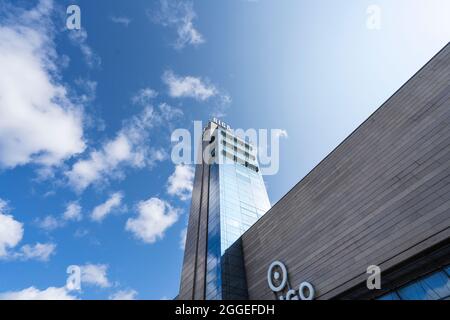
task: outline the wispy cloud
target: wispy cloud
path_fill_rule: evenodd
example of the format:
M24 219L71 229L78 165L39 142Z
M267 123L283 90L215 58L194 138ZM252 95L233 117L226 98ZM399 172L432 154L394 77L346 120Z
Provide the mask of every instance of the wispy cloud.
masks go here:
M102 288L106 288L111 286L110 282L107 275L108 267L106 264L86 264L81 267L81 279L82 283L89 285L101 287Z
M34 245L25 245L21 247L20 251L15 253L13 256L14 258L22 260L35 260L44 262L49 261L50 257L55 254L56 245L52 243L38 243Z
M138 203L137 208L138 213L137 217L128 219L126 225L126 230L132 232L136 238L146 243L151 244L164 237L165 231L177 221L179 216L179 210L174 208L166 202L157 198L150 198L149 200L143 201Z
M83 217L81 213L82 209L78 202L71 202L66 205L65 211L59 216L48 215L42 218L38 218L34 221L38 227L46 231L52 231L56 229L61 228L65 226L70 222L77 222L81 221Z
M52 231L57 229L63 226L63 222L51 215L48 215L42 218L37 218L35 221L36 225L40 228L46 231Z
M0 293L0 300L77 300L78 298L73 292L66 287L52 287L42 290L32 286L25 289L16 291L11 291ZM80 266L81 272L81 283L89 286L93 286L103 288L108 288L113 286L108 278L108 265L104 264L93 264L89 263L84 265ZM132 296L132 291L123 291L121 296L126 297L128 292L128 297Z
M77 238L82 238L88 235L89 234L89 230L88 230L84 228L81 228L77 229L74 233L74 237Z
M14 248L22 239L24 231L22 223L14 219L12 215L5 214L8 209L5 201L0 199L0 259L7 257L8 253L8 249Z
M86 104L91 102L95 100L96 98L96 92L98 83L95 81L88 79L79 78L75 80L75 84L80 88L81 92L79 96L75 98L77 98L80 104Z
M208 80L205 80L199 77L187 76L180 76L176 75L173 71L169 70L163 74L162 80L168 87L169 91L169 95L174 98L193 98L200 101L205 101L214 96L218 95L218 90L214 85L210 84Z
M142 105L144 106L150 104L152 100L158 96L158 92L152 89L147 87L140 90L132 97L132 102L135 104Z
M169 96L173 98L191 98L201 102L208 101L208 105L213 109L211 113L212 116L223 117L226 113L227 108L229 107L232 101L231 97L225 92L219 89L207 79L205 78L193 76L182 76L175 74L171 69L164 72L162 79L167 86Z
M77 161L70 170L66 171L65 174L69 181L69 184L79 192L83 191L92 184L100 182L107 182L109 178L118 179L124 178L124 169L128 167L137 168L151 167L158 161L165 159L164 152L157 148L151 147L149 143L150 139L150 130L156 126L162 124L163 119L172 118L173 114L164 114L164 111L160 109L155 111L152 106L146 106L140 114L133 117L129 120L125 122L123 127L119 132L114 139L107 141L100 149L91 151L88 157Z
M137 294L139 293L135 290L129 289L125 290L120 290L109 296L109 299L112 300L136 300Z
M175 118L181 117L184 114L182 110L172 106L167 103L161 103L158 107L161 113L162 117L165 121L169 121Z
M168 182L167 192L171 195L179 197L183 201L190 199L193 187L194 171L191 166L183 165L177 165L173 174L169 177Z
M66 211L63 213L62 218L65 221L78 221L82 220L81 207L77 202L72 202L68 204L66 208Z
M93 50L88 44L88 33L84 28L79 30L69 30L68 35L70 40L74 45L78 46L88 66L92 68L97 67L101 65L101 59Z
M140 90L131 98L131 102L143 106L142 112L124 121L122 129L116 134L115 138L108 140L99 148L91 151L88 156L75 162L71 169L65 171L64 173L69 183L77 192L81 192L93 184L106 183L111 179L123 179L125 175L124 170L128 168L140 169L153 167L156 163L167 159L167 155L164 149L152 146L150 142L152 137L151 133L153 129L163 126L167 127L171 121L176 119L184 114L181 110L164 103L155 108L150 104L150 100L156 96L156 92L149 88L145 88Z
M30 287L19 291L11 291L3 293L0 293L0 300L74 300L78 299L75 296L71 295L69 291L64 287L56 288L58 287L50 287L44 290L40 290L34 287Z
M95 207L91 215L91 219L94 221L99 222L103 221L105 218L115 210L120 209L122 202L123 197L124 197L122 192L117 192L113 194L112 194L110 198L99 206Z
M181 49L188 45L196 46L205 42L203 35L195 28L194 21L196 18L196 14L194 10L193 2L189 0L160 0L160 8L155 12L157 13L151 12L149 14L151 18L155 23L159 23L163 26L175 29L177 34L177 38L173 45L177 49Z
M15 249L22 240L24 233L23 223L18 221L11 215L7 214L10 210L5 200L0 199L0 259L9 260L13 260L17 259L24 260L29 260L48 261L51 256L55 253L56 245L51 243L38 243L34 245L25 244L20 249L16 250Z

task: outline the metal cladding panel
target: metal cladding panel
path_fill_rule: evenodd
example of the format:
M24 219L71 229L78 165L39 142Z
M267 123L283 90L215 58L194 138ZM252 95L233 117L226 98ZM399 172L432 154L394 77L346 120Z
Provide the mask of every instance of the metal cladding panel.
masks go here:
M208 203L209 183L209 165L204 163L196 165L191 204L187 233L180 288L180 292L177 299L182 300L200 300L204 299L205 293L206 252L207 236ZM208 143L203 141L202 151Z
M450 237L450 45L448 45L439 53L301 181L266 214L242 236L242 240L249 299L274 299L274 293L268 288L267 271L269 266L275 259L284 262L288 269L290 284L295 287L305 280L315 285L317 299L329 299L367 280L366 270L369 265L378 265L383 270L387 270Z
M199 228L201 200L201 194L203 175L203 165L196 165L191 204L186 240L180 287L180 291L178 297L179 300L190 300L194 298L194 283L196 268L197 254L197 250L199 234Z
M199 224L198 244L197 267L195 287L194 300L205 300L205 288L206 266L207 244L208 220L209 179L210 165L203 165L203 181L201 203L201 208Z

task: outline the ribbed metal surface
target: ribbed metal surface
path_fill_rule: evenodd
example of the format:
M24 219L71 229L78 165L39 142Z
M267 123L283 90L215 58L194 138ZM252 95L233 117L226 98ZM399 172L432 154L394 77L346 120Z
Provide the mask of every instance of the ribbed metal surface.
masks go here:
M318 299L333 298L344 291L367 280L366 269L371 264L379 265L384 271L450 237L450 45L448 45L409 81L251 228L242 238L249 295L250 299L273 299L274 295L268 287L266 277L267 269L272 261L280 260L287 264L291 286L296 286L304 280L314 284Z

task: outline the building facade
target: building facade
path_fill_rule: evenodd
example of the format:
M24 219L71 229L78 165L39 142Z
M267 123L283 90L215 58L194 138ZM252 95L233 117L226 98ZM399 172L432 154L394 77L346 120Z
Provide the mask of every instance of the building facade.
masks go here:
M450 43L441 51L264 215L253 224L222 256L222 262L231 259L240 264L245 285L243 296L251 300L284 299L449 299L450 294ZM185 271L191 268L187 246L179 299L206 299L205 295L183 295L187 278ZM367 284L374 274L378 277L381 285L372 287ZM197 237L199 246L206 244L206 235ZM202 279L193 291L201 289ZM194 207L199 196L193 194Z
M245 273L241 248L237 246L232 246L250 227L270 209L270 203L256 157L256 148L250 143L233 134L229 126L214 118L204 129L202 136L201 165L197 165L193 193L193 197L186 241L188 245L185 253L180 298L199 298L211 300L232 299L248 299L246 286ZM195 244L193 248L189 246Z

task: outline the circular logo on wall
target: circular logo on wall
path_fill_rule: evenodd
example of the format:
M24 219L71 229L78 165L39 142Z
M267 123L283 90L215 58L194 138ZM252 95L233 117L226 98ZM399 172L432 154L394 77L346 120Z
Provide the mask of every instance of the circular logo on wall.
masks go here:
M267 274L267 278L268 284L270 288L274 293L278 294L283 292L288 284L288 274L286 266L282 262L278 261L273 261L269 267ZM282 293L279 297L280 300L313 300L315 295L315 290L313 286L308 282L303 282L299 285L298 290L291 289L290 285L285 297Z

